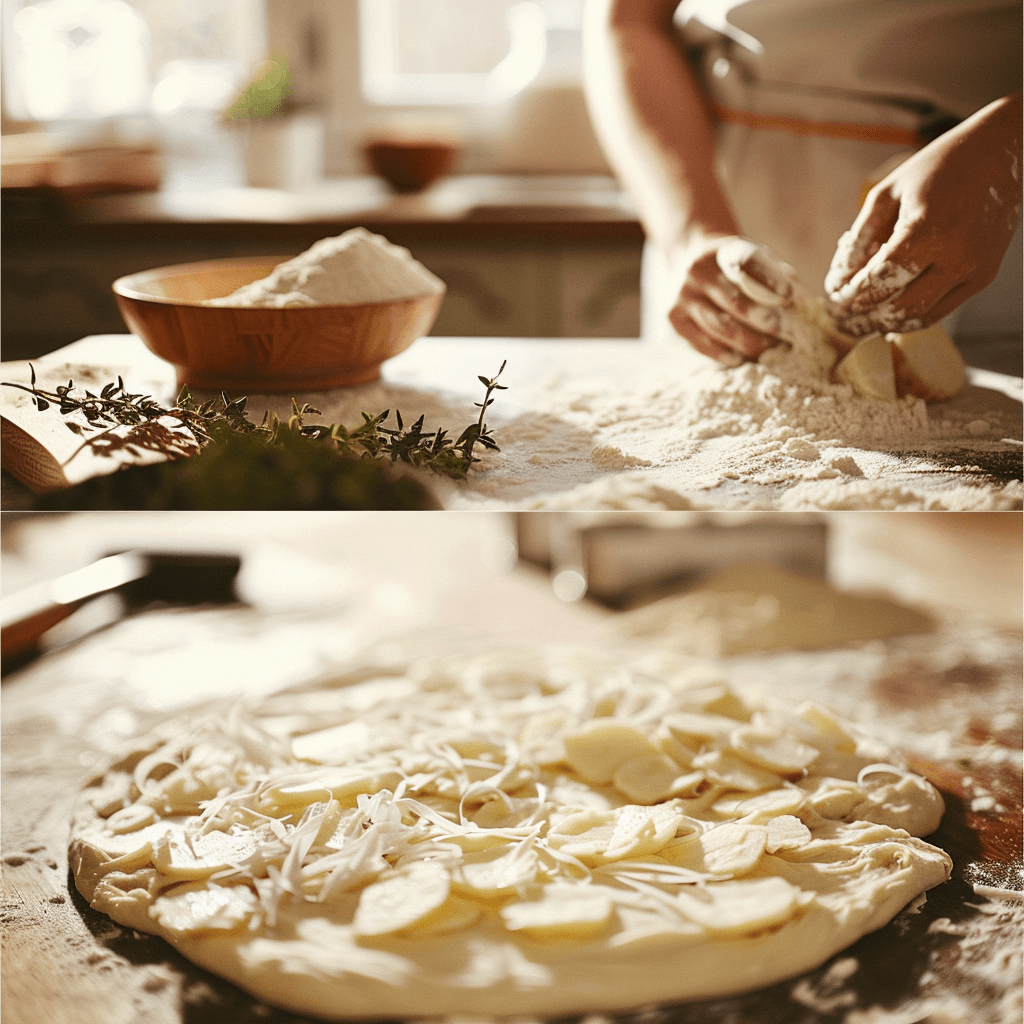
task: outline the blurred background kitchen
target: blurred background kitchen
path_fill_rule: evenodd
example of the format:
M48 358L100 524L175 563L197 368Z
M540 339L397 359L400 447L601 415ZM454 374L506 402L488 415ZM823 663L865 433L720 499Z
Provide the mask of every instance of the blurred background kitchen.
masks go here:
M227 512L13 513L2 513L2 583L6 633L15 608L7 599L125 549L238 558L233 592L250 606L247 614L217 608L223 594L153 594L158 610L142 628L154 654L199 642L208 623L219 644L272 685L319 670L323 659L346 658L373 641L402 635L435 634L448 643L485 636L516 643L609 643L629 637L671 646L685 654L714 657L749 651L852 649L865 641L921 632L925 648L933 631L968 629L971 622L1018 635L1022 625L1022 519L1018 513L760 512L695 513L448 512L432 516L398 512ZM115 590L86 603L43 637L42 649L84 658L123 634L106 630L143 604L124 601ZM244 620L252 628L254 616L264 623L266 659L217 633L225 623ZM206 601L204 609L158 612L162 602L193 604ZM274 622L296 633L283 647L274 639ZM179 577L194 571L183 563Z
M236 255L294 255L316 240L361 224L404 246L447 283L449 290L432 334L477 337L638 337L642 230L601 154L586 111L581 84L581 30L585 0L204 0L3 0L2 11L2 316L4 359L32 358L89 334L125 332L109 287L114 278L149 267ZM984 321L963 317L957 337L972 365L1020 375L1020 337L994 336ZM1021 268L1009 267L1007 277L1019 287Z
M448 294L433 334L462 336L631 337L639 332L639 279L642 232L603 160L586 113L581 83L581 25L584 0L208 0L3 0L3 358L33 357L92 333L125 332L109 286L120 275L154 266L237 255L294 255L319 238L362 224L403 246L447 282Z

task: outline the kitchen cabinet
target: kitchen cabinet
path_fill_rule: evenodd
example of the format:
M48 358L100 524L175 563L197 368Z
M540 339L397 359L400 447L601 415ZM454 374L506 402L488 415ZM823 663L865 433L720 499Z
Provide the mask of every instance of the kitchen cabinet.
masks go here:
M89 334L118 333L125 329L109 287L117 277L156 266L244 255L294 256L320 238L362 225L405 247L448 284L448 294L432 333L445 336L594 337L635 337L639 335L641 228L614 181L606 176L465 176L448 177L419 195L395 195L377 178L359 177L331 180L303 193L244 188L143 193L59 200L52 196L5 195L2 260L2 316L4 359L32 358Z

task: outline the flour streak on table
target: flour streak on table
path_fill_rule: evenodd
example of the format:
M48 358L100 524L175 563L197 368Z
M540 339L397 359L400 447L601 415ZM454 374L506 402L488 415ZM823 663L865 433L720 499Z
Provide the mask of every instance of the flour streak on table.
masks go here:
M491 376L505 360L504 385L487 415L501 452L488 453L463 484L434 481L442 501L452 509L867 509L1006 510L1022 506L1020 379L989 372L972 371L972 385L954 400L929 409L930 435L915 434L897 448L838 437L804 437L799 428L757 432L756 426L711 438L680 421L677 410L686 405L694 355L626 340L566 340L430 337L385 364L381 381L355 388L290 396L249 396L249 414L257 421L266 407L287 416L291 397L319 408L326 421L360 422L360 414L398 408L407 422L423 414L428 428L458 430L475 418L480 394L478 375ZM138 379L152 386L160 399L175 396L172 368L154 357L133 336L95 336L51 354L45 360L99 366L123 375L130 389Z

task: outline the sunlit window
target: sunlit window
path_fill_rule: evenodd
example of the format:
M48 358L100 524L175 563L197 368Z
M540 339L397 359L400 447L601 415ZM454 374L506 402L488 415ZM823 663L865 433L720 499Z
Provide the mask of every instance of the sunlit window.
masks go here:
M4 104L8 113L19 119L42 121L106 118L151 113L162 115L197 109L220 108L263 53L263 0L77 0L3 0Z
M361 75L363 93L370 102L381 105L455 105L497 103L513 98L555 62L572 77L579 78L579 36L583 0L359 0Z
M101 117L141 112L147 107L149 79L149 32L143 17L124 0L44 0L23 6L11 17L11 57L16 99L21 109L13 112L38 120L83 117Z

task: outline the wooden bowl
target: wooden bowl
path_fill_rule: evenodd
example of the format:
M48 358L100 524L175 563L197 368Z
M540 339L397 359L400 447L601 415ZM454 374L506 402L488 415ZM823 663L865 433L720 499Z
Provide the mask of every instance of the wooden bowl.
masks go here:
M460 148L453 143L437 141L372 140L364 146L364 153L372 169L383 178L398 192L420 192L452 169Z
M199 389L228 391L233 398L244 392L273 393L322 390L361 384L379 379L381 363L409 347L415 340L430 331L444 296L444 292L388 302L284 308L205 306L202 301L227 295L241 286L265 276L287 256L216 260L158 268L118 278L112 286L125 323L152 352L175 365L179 384Z

